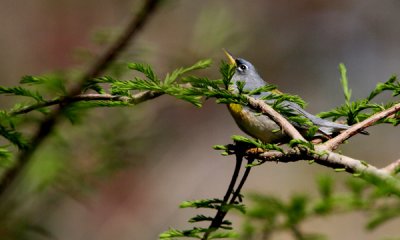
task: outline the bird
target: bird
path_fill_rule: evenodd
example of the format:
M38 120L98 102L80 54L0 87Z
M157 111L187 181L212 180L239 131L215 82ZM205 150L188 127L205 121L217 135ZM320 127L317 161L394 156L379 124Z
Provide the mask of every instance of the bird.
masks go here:
M290 140L289 136L284 131L278 131L280 128L274 121L267 116L259 113L250 107L235 103L229 103L228 106L229 111L240 129L247 134L252 137L260 140L264 143L284 143ZM231 79L230 90L237 93L239 91L237 82L244 82L243 90L252 92L251 91L259 88L268 85L258 73L255 67L248 61L242 58L235 58L228 52L224 50L225 54L228 59L228 64L235 66L235 72ZM320 118L306 111L298 104L286 100L281 103L281 105L295 115L301 116L309 120L314 126L319 128L311 138L316 139L329 139L337 135L351 126L334 122ZM283 115L304 137L311 125L301 124L294 121L290 121L285 115ZM259 99L272 94L283 94L280 91L275 89L275 90L259 93L261 94L252 95L253 98ZM272 105L275 100L270 99L272 100L263 100Z

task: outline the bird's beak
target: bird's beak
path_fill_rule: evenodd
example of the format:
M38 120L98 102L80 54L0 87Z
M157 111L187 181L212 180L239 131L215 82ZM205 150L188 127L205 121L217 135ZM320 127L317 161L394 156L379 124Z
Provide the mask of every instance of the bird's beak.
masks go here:
M231 65L236 65L236 62L234 58L227 50L223 49L223 50L225 54L228 59L228 63Z

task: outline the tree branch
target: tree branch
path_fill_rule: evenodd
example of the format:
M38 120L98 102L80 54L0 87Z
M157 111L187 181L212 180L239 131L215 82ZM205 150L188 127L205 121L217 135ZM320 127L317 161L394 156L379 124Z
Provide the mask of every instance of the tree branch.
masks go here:
M38 109L55 105L83 101L94 101L98 100L113 101L120 101L133 104L138 104L148 100L153 99L164 94L160 92L150 91L144 91L138 93L131 96L123 96L107 94L81 94L69 97L60 97L55 99L42 102L25 107L17 110L10 113L12 115L16 115L25 114Z
M356 159L327 150L323 145L317 145L315 151L303 148L293 148L284 153L275 151L271 151L250 156L260 160L263 162L271 161L276 162L294 162L302 160L312 160L321 165L329 167L339 171L344 171L358 175L368 181L378 186L382 184L390 189L390 192L400 196L400 181L389 174L389 166L383 169L379 169L361 160ZM399 167L400 161L396 161L396 166Z
M117 57L126 47L131 40L136 37L138 33L148 21L157 8L161 0L147 0L138 15L132 18L132 19L123 33L109 48L104 54L100 56L96 62L83 75L76 86L70 90L66 99L74 96L79 95L87 81L100 75ZM50 115L42 121L37 131L33 135L31 142L31 146L27 150L21 151L14 165L5 172L0 182L0 196L1 198L11 184L25 168L32 156L53 130L59 120L63 112L71 103L67 101L65 104L59 104L59 107L53 111Z
M243 159L243 155L241 151L237 152L236 151L236 156L235 167L234 172L231 178L228 188L221 204L217 211L217 212L210 225L207 232L205 232L202 238L202 240L207 240L210 234L211 233L219 228L226 214L226 211L224 211L223 207L227 204L231 195L237 192L238 191L234 191L234 188L240 172L240 168L242 164Z
M337 148L338 146L351 137L360 132L366 128L372 125L378 121L391 115L399 111L400 111L400 103L398 103L390 108L375 114L372 116L359 123L353 125L348 129L342 132L342 133L335 137L329 140L323 144L326 148L326 149L333 150Z
M376 185L382 185L390 188L390 192L400 196L400 181L390 175L400 168L400 160L384 168L379 169L361 160L355 159L331 151L335 149L346 140L380 120L393 114L400 111L400 102L390 108L375 114L361 122L354 125L334 138L320 145L314 145L314 150L303 147L297 147L290 149L285 153L273 151L259 154L258 151L250 155L251 157L265 161L292 162L302 160L312 160L319 164L333 168L339 171L345 171L359 175L368 181ZM304 140L300 133L282 116L263 101L248 97L247 98L250 106L269 116L273 120L292 138Z
M236 199L239 197L241 190L245 183L251 171L251 167L246 168L244 173L235 191L234 186L239 176L240 168L243 160L244 154L243 156L244 151L243 147L238 144L235 144L235 148L236 160L235 170L230 183L228 189L220 206L207 231L203 234L202 240L207 240L210 234L220 228L223 221L228 211L224 209L225 204L234 204L238 201ZM254 159L252 158L248 158L248 164L252 163Z
M388 173L389 174L395 174L400 171L400 159L397 160L387 166L381 169L384 171Z
M268 104L261 100L257 100L251 97L247 96L246 97L251 107L255 109L260 110L261 112L269 117L279 125L283 131L293 139L297 139L301 140L306 141L302 135L299 132L290 122L277 112L270 106Z

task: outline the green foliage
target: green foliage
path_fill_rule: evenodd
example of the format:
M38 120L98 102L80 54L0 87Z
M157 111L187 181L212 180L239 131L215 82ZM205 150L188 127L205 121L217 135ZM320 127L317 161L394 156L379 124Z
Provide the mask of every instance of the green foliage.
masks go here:
M347 70L344 64L342 63L339 64L339 69L341 77L341 82L343 89L345 100L347 104L350 103L352 91L348 86Z
M400 83L397 79L397 76L392 76L389 80L384 83L378 83L375 88L370 94L367 99L370 100L371 100L384 91L392 91L392 96L395 97L399 95L400 93Z
M7 149L3 147L0 147L0 168L10 167L8 166L10 166L12 162L11 159L12 155L10 151Z
M67 93L65 85L66 84L66 80L64 74L60 73L52 73L54 74L50 74L43 76L23 76L20 81L21 84L34 85L41 87L45 90L47 90L46 92L53 94L65 95Z
M162 83L159 78L151 68L150 66L143 64L132 63L128 66L134 70L143 73L146 78L142 78L136 77L132 80L124 81L118 81L111 78L101 78L94 81L95 83L102 82L107 82L111 84L111 94L116 94L130 96L130 91L140 90L141 91L146 90L164 93L189 102L197 106L201 106L201 97L198 90L191 89L176 83L176 81L186 73L196 70L206 68L211 64L211 60L202 60L187 68L179 68L166 76ZM184 81L193 81L202 82L202 79L188 78Z
M225 63L227 62L222 61L220 67L220 72L222 76L222 80L226 89L228 89L230 84L231 84L231 79L233 76L235 72L235 66L234 66L230 64Z
M164 232L159 235L159 239L173 240L172 239L174 238L181 237L190 237L194 238L201 239L202 236L201 233L204 233L208 230L204 228L194 228L189 230L179 231L181 230L172 229L172 228Z
M201 208L208 209L213 209L224 212L227 212L233 209L237 210L242 213L245 213L245 207L243 204L235 203L229 204L220 199L215 198L211 199L207 199L190 201L185 201L180 204L180 208L193 208L197 209ZM171 229L159 235L160 239L170 239L173 237L192 237L202 239L204 233L209 232L209 228L199 228L195 227L195 228L187 230L179 231L181 230ZM228 231L224 231L220 230L215 232L209 233L208 239L223 238L235 237L238 234ZM211 222L215 219L213 217L200 214L193 217L188 220L189 223L207 222ZM232 223L228 220L222 220L219 229L232 230Z
M367 98L354 101L350 101L351 99L351 90L348 86L348 81L344 64L340 64L339 68L341 75L341 81L345 98L345 104L334 109L330 111L324 112L319 113L318 116L324 118L332 118L334 121L342 117L346 118L347 124L351 125L358 122L362 121L376 113L391 107L398 101L386 103L387 104L379 104L371 102L375 97L379 95L385 91L391 91L394 98L400 94L400 82L398 81L396 76L392 76L389 80L384 83L378 83L375 88L369 95ZM395 126L397 126L400 122L399 112L393 117L389 117L384 119L379 122L381 123L389 123Z
M230 81L235 72L235 67L224 62L220 66L221 79L212 79L190 75L193 71L208 68L211 64L211 60L202 60L190 66L178 68L169 73L164 77L159 77L151 66L143 63L128 63L128 69L140 74L128 80L121 80L120 70L116 70L116 74L90 79L85 85L82 93L86 94L90 90L117 98L110 100L86 99L72 100L73 96L68 96L65 86L67 77L63 74L55 74L44 76L24 76L20 82L24 86L8 87L0 86L0 94L26 97L31 101L27 103L18 103L10 110L0 110L0 134L10 145L0 146L0 167L9 167L12 163L12 152L9 146L14 145L21 150L29 149L29 142L22 133L19 123L24 121L24 116L31 111L49 112L52 105L72 101L63 111L64 116L74 123L82 123L87 110L100 107L120 107L133 106L135 95L148 91L172 96L200 107L205 100L212 98L219 104L239 104L248 106L247 95L263 100L284 116L296 126L308 125L307 137L313 137L318 130L308 119L293 110L292 103L304 108L306 104L300 97L276 92L276 86L268 85L249 91L245 89L245 83L238 81L234 87ZM300 224L314 217L327 216L338 212L365 211L373 213L366 227L372 230L400 215L400 202L387 195L391 190L391 183L362 173L354 173L377 184L379 189L371 189L368 184L357 179L350 180L346 186L348 192L344 194L335 193L333 178L324 177L318 178L317 187L320 195L318 199L308 194L295 194L289 199L285 199L257 194L250 195L253 205L249 208L242 203L242 195L234 190L234 186L228 194L228 200L215 198L182 202L180 208L210 209L218 212L215 217L198 214L189 219L189 223L210 223L210 228L194 227L188 230L171 229L161 234L159 239L171 239L185 237L213 239L239 237L232 231L232 223L228 220L224 220L225 214L234 209L246 215L245 230L241 236L249 239L261 232L266 236L278 231L289 231L298 239L321 239L322 235L303 233ZM386 91L391 91L393 97L400 95L400 83L394 75L386 83L379 83L367 98L351 101L352 91L349 87L346 67L340 63L339 68L345 100L345 104L328 112L320 113L320 117L338 119L344 117L349 125L363 120L375 113L393 106L396 101L380 104L371 102L375 97ZM246 150L250 148L259 148L264 150L284 152L282 147L275 144L267 144L255 139L233 135L234 145L218 145L213 148L223 151L223 155L238 154L238 145ZM288 143L288 147L301 147L312 151L315 145L305 141L293 140ZM400 113L396 114L379 122L396 125L400 124ZM43 174L43 181L56 179L58 169L48 175ZM248 160L246 171L262 162ZM346 169L339 168L334 170L340 172ZM219 217L220 223L213 225ZM238 194L229 200L233 193ZM235 87L239 91L230 91Z
M382 194L378 188L373 189L365 182L356 178L349 178L346 184L346 192L342 193L336 192L334 185L334 179L327 176L320 176L317 180L317 187L320 196L316 197L311 195L297 194L292 195L289 199L283 199L269 195L253 194L249 195L251 202L247 212L242 235L243 239L257 239L257 235L270 236L275 233L285 231L292 232L295 239L310 239L317 236L324 239L323 235L304 233L301 229L301 225L309 220L318 217L327 217L335 214L356 211L361 211L369 213L374 213L367 222L366 228L371 230L380 226L390 220L400 217L400 202L398 198L392 197Z
M39 102L43 101L43 97L37 92L32 91L26 88L20 87L21 86L8 88L0 86L0 94L8 94L18 96L30 97Z
M281 152L283 152L283 149L276 144L266 144L261 141L257 139L252 139L242 136L238 135L234 135L233 137L232 135L232 140L236 142L244 143L249 144L249 148L253 147L257 148L261 148L265 150L273 150Z
M206 208L217 209L218 207L223 201L219 199L213 198L215 199L209 199L190 201L185 201L181 203L179 207L182 208Z
M205 59L207 60L201 60L193 65L189 67L185 68L179 68L175 70L170 74L167 74L167 75L164 80L164 83L168 85L168 84L172 84L174 82L180 77L184 74L191 71L196 70L202 69L206 68L210 66L212 62L210 59Z
M146 78L152 82L156 83L160 83L160 81L159 79L154 72L150 66L146 64L136 63L129 63L128 66L130 69L135 70L142 73L146 76Z
M311 142L305 141L298 139L292 139L291 141L290 139L289 146L293 148L294 147L299 147L299 146L307 148L311 150L315 149L314 148L314 146Z
M17 131L14 117L9 115L6 111L0 111L0 135L6 139L7 140L12 144L16 146L21 150L26 149L29 147L28 141L23 135L21 132Z
M175 238L180 238L185 237L185 238L189 237L193 238L202 239L203 234L209 230L205 228L194 228L189 230L179 231L181 230L172 229L172 228L164 232L159 235L159 239L171 240ZM217 231L212 233L211 233L208 238L209 239L233 238L239 237L238 236L238 234L233 232L227 231Z

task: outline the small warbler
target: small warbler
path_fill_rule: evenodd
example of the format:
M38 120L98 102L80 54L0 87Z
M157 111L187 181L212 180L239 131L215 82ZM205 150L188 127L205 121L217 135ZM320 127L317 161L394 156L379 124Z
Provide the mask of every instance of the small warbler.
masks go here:
M274 121L267 116L259 113L247 106L243 106L239 104L232 103L228 104L228 108L235 121L241 130L253 137L259 139L265 143L283 143L287 142L289 138L284 132L279 130L280 128ZM249 61L241 58L235 58L225 50L225 53L228 58L228 63L235 66L235 72L231 80L232 85L231 86L234 92L238 91L236 82L240 81L244 82L244 90L249 91L254 90L269 84L260 77L255 68ZM318 127L318 129L312 137L324 138L325 139L336 135L342 131L348 129L350 126L322 119L306 111L296 103L284 100L280 105L290 111L292 115L296 115L301 116L309 120L313 125ZM295 128L298 129L301 134L305 136L309 128L311 127L310 124L301 124L294 121L290 121ZM270 92L264 92L251 96L257 99L265 97L272 94L283 94L277 90L273 90ZM269 104L273 104L275 100L264 100Z

